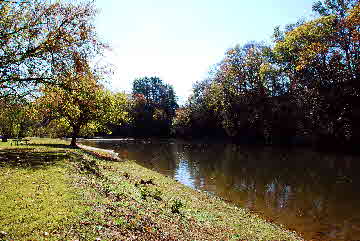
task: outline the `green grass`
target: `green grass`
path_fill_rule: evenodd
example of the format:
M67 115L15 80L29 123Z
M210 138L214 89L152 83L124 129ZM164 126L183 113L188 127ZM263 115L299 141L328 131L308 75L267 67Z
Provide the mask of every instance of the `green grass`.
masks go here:
M11 146L7 143L0 143L0 228L6 235L0 233L0 240L76 240L94 240L98 237L102 240L125 240L129 239L146 240L302 240L299 236L276 225L265 221L245 209L238 208L217 198L189 188L167 177L142 167L131 161L118 162L112 161L106 156L102 159L101 154L69 148L67 142L59 140L34 138L29 146Z
M82 211L77 202L75 192L67 184L65 168L60 166L53 166L48 168L37 170L25 169L3 168L0 180L0 229L10 234L15 239L25 237L31 239L41 237L46 232L51 234L62 226L71 223L71 220L80 215Z
M0 231L7 233L6 237L0 237L5 240L9 239L20 240L25 238L30 240L49 239L56 239L66 236L67 232L64 228L69 226L87 210L82 206L75 189L69 180L69 166L66 153L64 149L45 146L41 144L48 141L39 139L34 146L29 145L11 146L11 142L5 143L1 143L0 149ZM65 144L58 141L57 145Z

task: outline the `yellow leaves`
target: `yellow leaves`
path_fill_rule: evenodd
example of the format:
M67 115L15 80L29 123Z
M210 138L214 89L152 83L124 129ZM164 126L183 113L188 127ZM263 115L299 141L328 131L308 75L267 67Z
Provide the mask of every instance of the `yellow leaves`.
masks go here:
M166 120L167 116L164 110L162 109L156 108L152 117L155 120Z
M236 48L233 48L229 49L226 53L226 55L230 55L228 56L235 55L237 53Z
M355 43L360 41L360 35L359 31L360 23L360 3L358 2L353 8L348 11L345 17L334 15L324 16L308 22L287 33L284 40L277 42L274 51L278 60L291 62L294 64L297 71L301 71L319 57L323 57L326 55L332 55L335 53L331 49L331 47L340 46L347 46L346 48L352 49L351 43ZM343 48L342 51L346 51Z
M345 22L346 26L350 28L353 27L358 27L359 29L360 21L360 2L358 2L352 9L348 11L349 15L345 18Z
M334 23L336 16L331 15L331 16L322 17L304 24L287 33L286 32L285 40L279 42L279 45L285 47L289 50L298 50L304 47L313 42L321 42L325 41L335 32L335 28Z
M359 32L360 26L360 2L358 2L357 5L355 5L353 9L349 10L349 14L345 19L344 23L347 28L349 28L350 31L352 36L352 41L355 42L360 42L360 30Z
M272 69L270 63L263 63L260 65L259 74L259 75L261 79L265 79L265 76L270 72L271 72Z
M178 126L188 126L190 122L190 114L191 116L190 109L188 108L180 108L176 110L175 117L173 120L173 126L177 127Z
M281 61L286 61L288 57L295 61L295 67L298 72L303 69L309 64L320 54L326 53L331 45L335 35L338 30L336 24L335 25L337 16L333 15L328 16L324 16L304 24L287 33L284 40L277 42L275 48L274 46L274 51L277 57Z
M325 54L328 50L328 46L325 45L325 44L317 42L313 42L315 43L312 43L299 53L299 59L297 63L296 70L299 71L303 70L318 54Z

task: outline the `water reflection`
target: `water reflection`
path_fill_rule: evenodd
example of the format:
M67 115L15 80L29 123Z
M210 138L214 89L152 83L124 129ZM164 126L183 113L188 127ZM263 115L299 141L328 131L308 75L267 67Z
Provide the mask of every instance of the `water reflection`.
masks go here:
M269 220L282 224L301 233L306 239L329 240L360 240L360 208L358 204L360 200L360 194L358 190L360 179L358 174L360 169L359 158L351 156L322 154L306 150L290 150L267 147L261 148L240 147L229 144L216 144L169 142L153 141L145 143L134 140L130 141L105 141L91 142L90 144L105 148L115 149L120 154L137 161L147 167L174 178L191 187L211 192L227 200L255 211Z

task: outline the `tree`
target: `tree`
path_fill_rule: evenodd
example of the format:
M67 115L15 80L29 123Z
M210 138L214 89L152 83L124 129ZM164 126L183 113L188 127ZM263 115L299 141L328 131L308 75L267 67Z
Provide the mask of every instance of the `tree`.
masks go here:
M360 84L359 80L360 52L359 32L360 22L359 16L360 12L359 2L352 0L327 0L323 2L319 1L315 3L313 9L319 14L318 18L304 23L286 32L283 38L276 42L274 50L278 63L284 70L291 81L291 88L292 94L301 105L303 110L304 119L312 123L311 130L319 136L324 136L324 140L335 138L342 141L348 141L355 138L356 123L358 123L357 111L359 100ZM360 135L358 130L356 136Z
M208 104L212 104L213 108L218 109L222 120L222 126L229 136L251 139L263 134L265 113L270 107L267 100L272 95L277 95L281 93L281 75L277 76L274 72L276 73L275 68L269 60L267 53L270 48L261 44L252 42L241 47L237 46L227 51L223 60L219 64L218 70L214 78L214 82L207 91L211 95L216 95L209 98Z
M278 97L286 93L288 86L286 77L281 73L281 69L274 62L271 48L259 43L252 42L243 46L236 46L228 50L225 54L224 58L210 74L208 78L195 84L193 88L193 94L189 99L186 105L178 112L174 122L174 128L180 132L189 132L189 126L192 130L193 134L211 133L211 135L222 136L225 134L234 138L252 141L258 141L264 136L272 122L272 102L271 97Z
M187 137L203 137L204 135L214 136L223 134L221 128L221 119L219 115L221 106L220 103L221 99L220 86L216 83L212 83L211 78L196 82L193 86L193 92L183 107L177 109L176 114L173 120L173 130L177 135ZM213 85L220 88L211 88Z
M353 8L358 4L358 0L325 0L323 1L316 1L313 5L313 11L317 13L322 16L336 15L342 18L346 16L348 10Z
M98 77L88 69L86 71L78 73L68 73L66 78L62 80L62 87L56 86L48 86L42 89L42 96L37 99L35 103L35 110L33 116L40 116L45 123L56 122L58 128L64 131L63 135L70 134L72 138L71 146L76 146L76 139L80 134L87 135L100 131L109 131L107 128L109 123L118 123L127 119L128 114L125 110L126 95L122 94L113 94L103 88L98 82Z
M176 101L175 91L171 85L163 83L161 79L157 77L144 77L133 80L133 123L138 135L168 135L170 132L171 123L178 105Z
M60 84L58 76L74 68L76 64L84 58L89 58L100 52L104 45L97 40L94 25L94 18L96 11L92 2L81 2L76 3L68 1L42 1L38 0L26 1L19 0L11 1L5 1L1 0L0 6L0 97L13 96L25 96L37 90L39 86L51 84Z
M26 112L28 108L28 104L22 101L17 100L17 99L9 97L5 99L0 99L0 133L5 140L10 137L22 137L26 135L28 130L32 123L26 116Z
M314 4L313 9L320 14L320 17L302 24L286 32L282 39L277 40L274 50L279 64L281 64L286 67L284 70L291 74L290 77L294 85L299 84L309 87L325 87L335 83L346 82L354 82L359 79L360 51L359 35L360 21L359 17L360 11L359 2L352 0L328 0L324 3L319 1Z

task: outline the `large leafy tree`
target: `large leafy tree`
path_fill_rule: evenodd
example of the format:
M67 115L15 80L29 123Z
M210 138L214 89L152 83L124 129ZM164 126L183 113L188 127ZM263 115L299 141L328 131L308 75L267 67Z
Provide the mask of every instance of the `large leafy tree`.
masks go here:
M350 0L327 0L315 2L313 9L319 14L316 19L303 23L296 27L287 31L283 35L276 43L274 51L278 63L287 74L291 82L292 95L301 103L304 118L312 123L312 132L325 137L327 141L331 137L347 141L354 137L358 119L357 114L360 92L360 55L360 43L359 39L360 21L360 7L358 1Z
M211 133L217 135L223 135L225 131L226 134L235 138L250 139L246 137L263 135L268 128L271 117L270 113L272 109L270 97L277 97L284 94L288 87L287 79L280 73L280 68L273 63L272 56L272 52L269 47L259 43L252 42L242 46L236 46L227 51L222 61L213 70L208 79L195 83L193 90L193 94L190 98L186 106L178 112L174 124L175 129L179 132L188 132L186 125L192 126L193 132Z
M35 118L40 117L44 123L48 124L52 122L55 123L55 130L60 130L60 135L70 135L72 138L71 145L76 146L76 139L80 134L87 135L102 131L109 131L108 126L109 124L122 122L127 120L127 113L125 109L127 99L124 94L113 94L100 85L98 77L87 68L85 71L68 73L66 78L62 79L62 86L48 86L42 90L42 96L37 99L35 103L35 111L31 112Z
M96 12L92 2L60 1L44 1L38 0L26 1L20 0L8 1L0 0L0 97L4 97L12 95L21 96L28 95L38 88L39 85L50 84L62 84L58 80L57 76L73 68L85 56L89 57L93 56L100 51L104 45L100 43L97 39L94 26L94 17Z
M228 135L233 136L260 135L264 128L265 112L270 108L268 98L282 93L284 88L285 82L281 77L281 75L277 75L277 70L272 64L268 56L269 47L254 42L245 45L241 47L237 46L228 50L225 55L224 59L219 63L219 68L215 75L212 83L207 90L208 99L207 104L217 110L222 119L222 125Z
M133 85L133 118L133 122L137 135L168 135L170 131L171 123L178 105L176 99L175 91L171 85L163 83L161 79L157 77L142 77L134 80Z
M284 64L286 70L289 74L295 85L300 84L309 87L325 87L331 85L331 82L344 82L345 78L349 83L359 78L359 29L360 24L359 17L359 3L355 4L356 1L326 1L326 3L319 2L314 5L314 9L321 13L320 17L308 22L303 23L290 31L286 32L284 38L277 41L274 49L280 64Z

